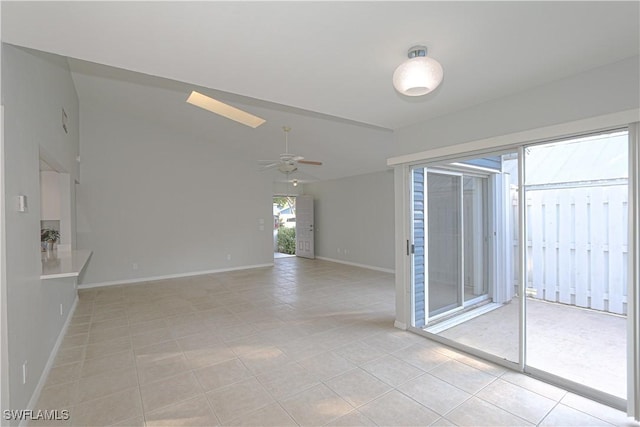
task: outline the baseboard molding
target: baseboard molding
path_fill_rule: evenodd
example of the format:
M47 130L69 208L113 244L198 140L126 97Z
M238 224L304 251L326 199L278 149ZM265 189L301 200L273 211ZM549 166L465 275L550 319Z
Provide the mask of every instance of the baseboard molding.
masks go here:
M47 380L56 358L60 347L65 336L72 318L76 309L79 299L77 295L76 296L58 337L40 377L37 385L27 406L27 409L35 410L43 388ZM19 426L26 426L31 421L28 419L24 419L19 424Z
M404 323L397 320L394 323L394 327L403 330L407 330L407 325Z
M265 264L261 264L227 268L202 271L190 272L168 275L148 277L144 277L133 279L121 280L97 283L93 283L78 285L78 289L86 289L99 287L119 285L141 283L152 281L189 277L210 274L258 268L269 267L273 267L274 263L267 263Z
M395 274L395 270L391 269L387 269L369 265L356 263L335 259L324 257L316 256L316 259L338 263L357 267L364 268L377 271L393 274Z

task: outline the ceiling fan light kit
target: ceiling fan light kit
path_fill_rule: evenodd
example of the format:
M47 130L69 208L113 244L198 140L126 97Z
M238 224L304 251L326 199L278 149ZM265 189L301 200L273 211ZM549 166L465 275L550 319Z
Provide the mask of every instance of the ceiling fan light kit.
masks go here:
M279 160L259 160L257 164L261 165L263 170L274 168L276 168L281 172L287 175L298 170L298 164L312 165L317 166L322 165L322 162L308 160L304 160L304 157L289 153L288 148L288 135L292 128L283 125L283 130L285 134L285 152L281 154Z
M439 62L427 56L427 48L424 46L414 46L408 50L408 59L397 67L393 75L393 84L395 89L400 93L407 96L420 96L428 94L439 86L443 79L443 69Z
M298 169L297 168L294 163L282 163L278 165L278 170L281 172L286 174L294 172Z
M192 91L186 102L224 117L235 121L252 128L256 128L266 122L266 120L229 105L215 99L202 94L196 91Z

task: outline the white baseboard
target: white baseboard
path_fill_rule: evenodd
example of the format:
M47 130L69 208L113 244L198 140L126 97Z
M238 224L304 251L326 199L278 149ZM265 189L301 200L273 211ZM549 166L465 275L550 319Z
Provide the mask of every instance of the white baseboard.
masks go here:
M407 330L407 325L404 323L397 320L394 323L394 327L403 330Z
M41 375L37 385L27 406L27 409L34 410L40 397L43 388L47 380L56 358L60 347L65 336L79 300L77 294L76 296L62 328L60 332ZM18 426L25 426L31 421L25 418Z
M357 267L364 268L377 271L393 274L396 272L392 269L387 269L369 265L356 263L335 259L324 257L316 256L316 259L338 263Z
M202 271L190 272L168 275L148 277L143 277L139 278L113 281L97 283L93 283L78 285L78 289L86 289L98 287L110 286L127 284L142 283L146 282L179 278L226 272L267 267L273 267L274 263L267 263L265 264L261 264L227 268Z

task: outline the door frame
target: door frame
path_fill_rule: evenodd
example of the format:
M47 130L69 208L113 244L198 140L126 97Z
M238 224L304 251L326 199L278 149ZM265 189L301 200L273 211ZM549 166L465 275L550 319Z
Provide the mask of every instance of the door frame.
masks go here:
M628 356L627 384L628 400L627 414L640 421L640 282L640 225L640 122L636 122L629 125L629 179L628 183L629 189L629 235L628 248L629 252L628 275L630 282L637 286L628 286Z
M279 227L276 229L275 215L272 214L271 219L271 230L274 235L273 240L274 238L273 247L273 254L274 260L278 252L277 250L278 242ZM297 194L291 194L279 192L273 194L271 199L272 203L271 208L273 213L274 198L293 198L293 202L294 202L293 206L289 205L291 206L295 212L295 206L296 200L299 195ZM288 254L288 256L295 256L295 252L294 254Z
M429 200L427 187L428 183L428 174L432 173L459 177L460 191L459 190L460 206L459 224L460 236L459 243L461 252L459 261L458 306L432 316L429 312L429 294L428 289L429 281L428 254L428 233L425 232L425 244L424 253L425 265L424 269L425 279L424 303L425 327L431 321L451 315L489 298L498 293L497 285L504 283L502 278L487 271L486 266L491 265L496 256L496 238L489 239L484 234L482 238L488 240L489 249L484 251L482 274L483 280L486 284L486 292L468 300L465 299L465 248L464 177L483 179L483 195L494 200L492 203L482 204L482 221L485 232L490 228L490 216L498 214L495 199L499 191L492 180L492 176L497 174L488 170L480 172L477 168L460 165L453 167L446 167L439 165L420 164L411 166L409 179L411 183L410 198L410 215L412 219L409 223L410 239L407 240L407 251L411 254L409 275L411 279L412 294L415 289L414 272L415 266L415 255L413 251L413 245L415 241L413 221L415 204L414 195L414 169L424 169L424 216L425 230L428 219L428 210ZM415 325L415 317L412 313L412 325Z

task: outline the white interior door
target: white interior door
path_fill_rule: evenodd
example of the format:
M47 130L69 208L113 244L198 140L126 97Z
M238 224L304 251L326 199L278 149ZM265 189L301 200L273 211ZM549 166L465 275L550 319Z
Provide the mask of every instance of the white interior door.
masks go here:
M314 201L312 197L304 195L296 197L296 256L313 259L315 257L314 250Z

